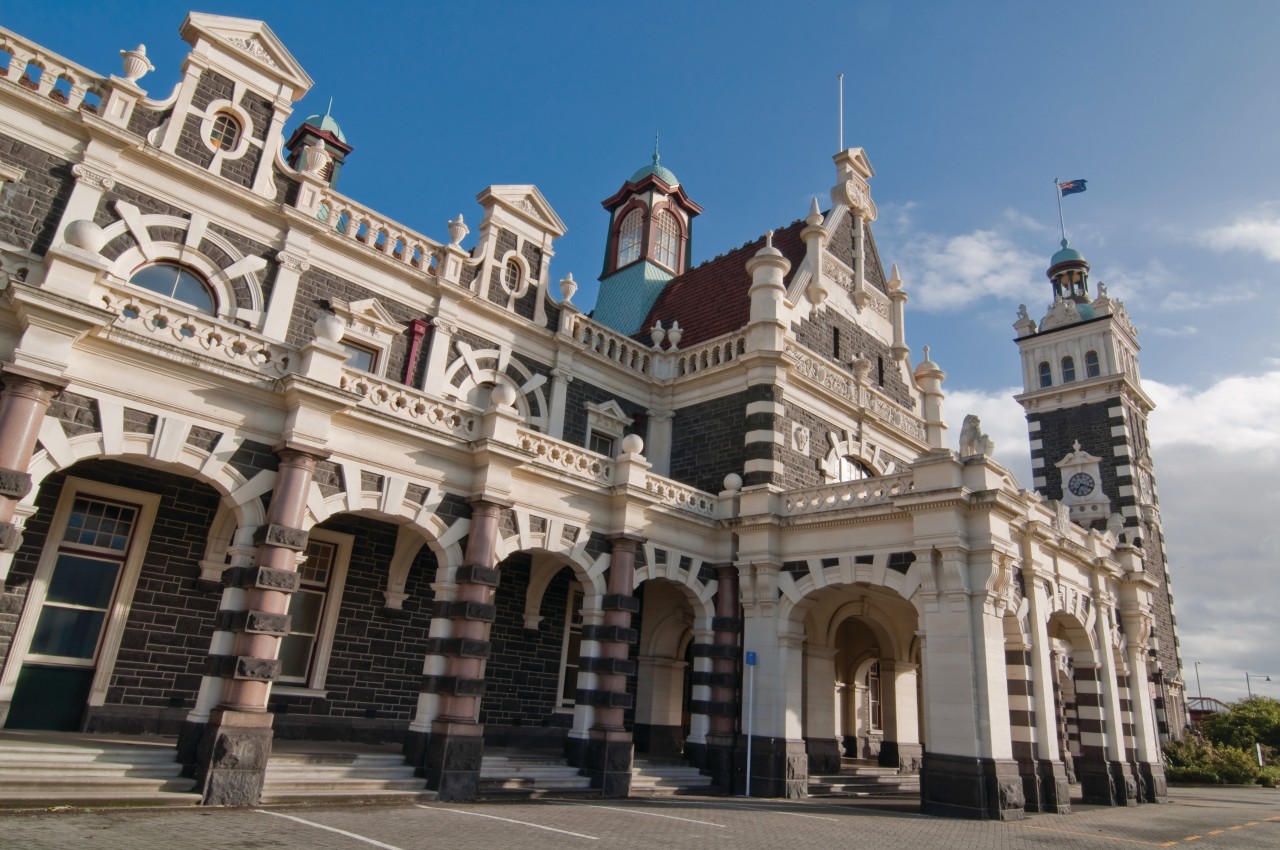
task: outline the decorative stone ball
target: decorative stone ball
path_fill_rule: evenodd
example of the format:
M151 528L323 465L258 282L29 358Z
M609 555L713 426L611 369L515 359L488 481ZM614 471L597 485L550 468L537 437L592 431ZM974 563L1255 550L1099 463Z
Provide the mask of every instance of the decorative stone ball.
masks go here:
M94 253L99 253L105 244L105 234L102 228L90 220L79 219L71 222L66 228L65 237L68 243L78 248Z
M743 483L742 477L736 473L730 473L725 476L723 484L725 490L736 492L742 489Z
M628 454L642 454L644 447L644 441L638 434L629 434L623 437L621 444L623 453Z
M323 313L314 324L315 334L317 339L336 344L343 338L345 331L345 322L339 317L331 313Z
M517 397L516 389L507 383L499 383L494 386L490 397L492 404L508 407L514 407Z

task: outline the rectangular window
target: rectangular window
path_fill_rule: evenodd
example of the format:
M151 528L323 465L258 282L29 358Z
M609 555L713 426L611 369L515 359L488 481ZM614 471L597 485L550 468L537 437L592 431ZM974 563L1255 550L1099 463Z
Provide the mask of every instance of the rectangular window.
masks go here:
M566 610L565 624L562 645L562 653L560 669L560 682L558 706L562 709L572 709L575 704L581 650L583 593L580 585L574 583L570 587Z
M341 344L348 354L345 365L350 368L374 373L377 365L377 353L371 349L344 340Z
M592 430L589 434L588 447L590 451L610 457L613 457L614 438L598 431Z
M278 657L282 665L278 682L286 687L321 689L324 685L342 596L352 543L350 536L313 528L310 533L304 553L305 559L299 566L300 586L290 599L288 612L291 619L289 634L282 638Z
M31 641L28 660L91 667L96 661L103 632L138 518L139 507L85 496L77 496L72 503L55 557L53 568Z

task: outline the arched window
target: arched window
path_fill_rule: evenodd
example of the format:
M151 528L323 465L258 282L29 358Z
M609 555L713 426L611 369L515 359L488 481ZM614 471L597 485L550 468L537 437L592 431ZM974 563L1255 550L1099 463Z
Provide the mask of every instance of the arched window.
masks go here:
M1087 352L1085 356L1086 374L1087 378L1092 378L1100 376L1100 364L1098 355L1096 351L1091 350Z
M653 260L659 264L673 271L677 271L679 236L679 227L674 215L664 210L658 213L655 220L655 232Z
M617 257L617 268L635 261L640 258L643 226L643 215L641 209L635 209L626 215L619 230Z
M506 264L504 271L503 284L507 291L512 293L516 292L520 285L522 272L520 265L515 259L510 259Z
M1066 356L1061 360L1062 376L1063 383L1073 382L1076 379L1074 361L1071 356Z
M215 148L231 151L236 148L241 134L241 129L239 121L229 113L220 113L215 118L209 136L209 142Z
M844 482L859 480L875 476L873 471L861 462L850 456L842 456L840 460L837 475L837 481Z
M1042 361L1038 366L1039 383L1040 387L1048 387L1052 385L1051 365L1046 361Z
M868 701L868 718L870 727L874 729L883 729L881 708L882 704L880 669L880 665L878 661L871 665L866 676L865 684L867 689Z
M173 263L162 262L147 266L137 271L130 279L130 283L172 299L184 302L200 311L211 315L216 313L216 301L211 291L202 278L187 268Z

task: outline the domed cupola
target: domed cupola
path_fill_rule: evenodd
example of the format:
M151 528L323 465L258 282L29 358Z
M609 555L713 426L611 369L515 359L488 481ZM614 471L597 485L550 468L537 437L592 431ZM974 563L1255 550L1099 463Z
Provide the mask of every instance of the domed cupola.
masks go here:
M689 199L672 170L662 165L656 142L651 163L637 170L618 192L602 203L611 216L600 288L593 319L629 336L641 332L644 319L666 284L689 268L691 253L691 227L693 218L703 209Z
M1088 293L1088 276L1090 265L1079 251L1069 245L1068 239L1061 240L1061 248L1052 256L1047 274L1053 285L1054 300L1071 300L1078 304L1088 304L1091 300Z
M291 167L299 170L305 166L303 159L306 148L319 142L332 160L326 171L329 185L336 188L338 176L347 156L353 151L353 147L348 144L340 127L331 115L332 100L324 115L311 115L293 132L285 144L286 160Z

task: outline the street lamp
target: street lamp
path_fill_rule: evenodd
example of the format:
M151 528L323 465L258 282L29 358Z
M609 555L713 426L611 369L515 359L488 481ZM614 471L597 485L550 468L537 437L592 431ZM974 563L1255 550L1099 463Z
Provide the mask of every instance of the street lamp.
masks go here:
M1250 700L1253 697L1250 679L1253 678L1260 678L1267 682L1271 682L1271 677L1267 674L1251 674L1246 671L1246 684L1248 693Z

